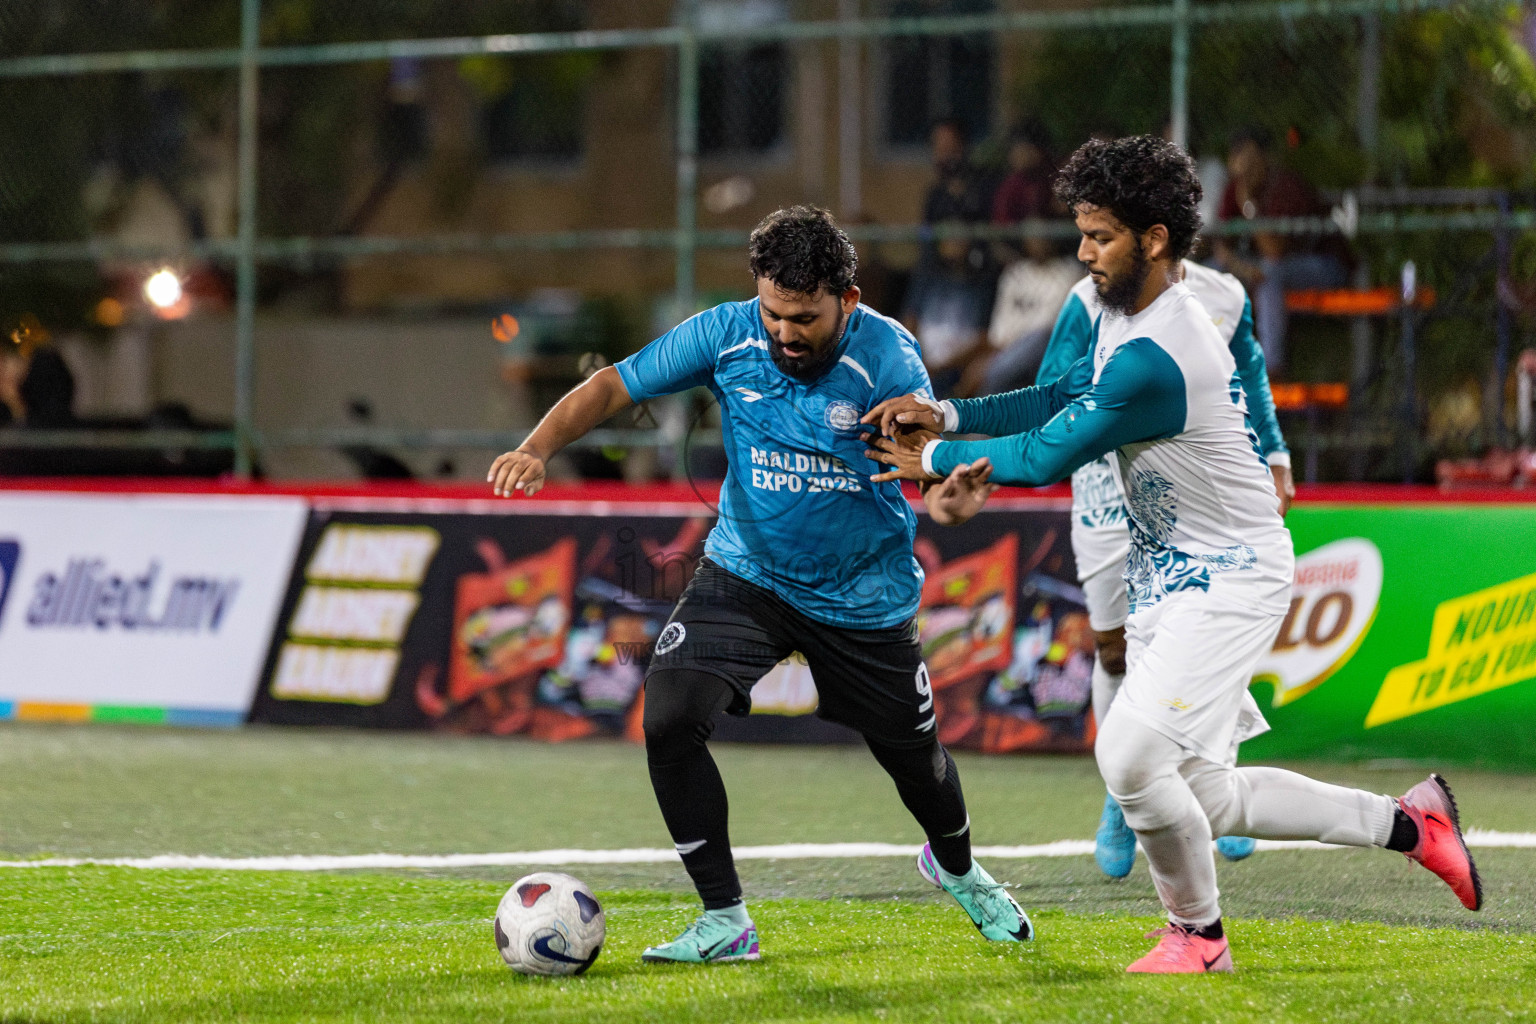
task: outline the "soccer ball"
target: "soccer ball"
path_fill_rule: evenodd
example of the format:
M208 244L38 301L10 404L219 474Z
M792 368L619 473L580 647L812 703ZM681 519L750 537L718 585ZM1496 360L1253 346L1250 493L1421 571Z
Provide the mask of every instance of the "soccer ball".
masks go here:
M503 960L514 970L524 974L545 975L582 974L599 956L606 932L605 917L601 906L587 886L570 875L554 872L536 872L516 881L500 901L494 920L495 942Z

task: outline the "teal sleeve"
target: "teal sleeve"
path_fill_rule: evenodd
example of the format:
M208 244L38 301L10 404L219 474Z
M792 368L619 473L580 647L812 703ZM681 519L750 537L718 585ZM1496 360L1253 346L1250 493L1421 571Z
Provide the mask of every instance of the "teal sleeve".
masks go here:
M1245 299L1245 305L1239 325L1232 338L1229 346L1236 363L1238 375L1246 395L1249 418L1260 442L1261 451L1266 457L1274 453L1288 451L1279 426L1267 374L1267 368L1262 349L1255 335L1251 301Z
M1001 436L1019 433L1036 428L1056 414L1076 393L1061 400L1058 394L1048 394L1039 386L1061 381L1092 349L1094 326L1082 301L1074 294L1070 293L1059 314L1046 348L1037 378L1037 386L982 398L954 401L959 423L957 432ZM1088 369L1091 380L1091 364Z
M1087 392L1092 383L1093 369L1091 360L1083 358L1072 364L1067 370L1049 383L976 399L953 400L958 416L956 432L1000 436L1022 433L1041 426L1062 410L1075 398Z
M1059 314L1046 347L1037 376L1037 383L1048 382L1061 377L1074 363L1088 355L1092 350L1095 325L1081 299L1074 292L1068 296Z
M986 456L993 464L992 482L1008 485L1041 486L1060 481L1086 463L1124 445L1174 436L1183 431L1187 412L1184 377L1173 359L1149 338L1135 338L1116 349L1100 373L1099 382L1039 428L1012 436L979 441L939 442L932 454L932 468L945 476L958 465Z

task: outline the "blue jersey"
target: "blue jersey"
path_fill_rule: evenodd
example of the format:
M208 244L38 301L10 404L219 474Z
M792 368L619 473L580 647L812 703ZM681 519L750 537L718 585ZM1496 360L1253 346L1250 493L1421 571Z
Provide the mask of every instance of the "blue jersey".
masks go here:
M706 542L705 553L729 572L776 592L804 614L824 623L862 629L887 628L916 614L923 576L912 549L917 519L897 483L871 484L870 476L884 468L866 457L860 418L880 401L913 392L932 395L916 340L900 324L862 305L851 314L829 369L814 381L802 382L780 371L771 359L757 299L723 304L694 316L616 366L630 397L637 403L698 386L707 387L719 402L728 469L721 491L719 517Z

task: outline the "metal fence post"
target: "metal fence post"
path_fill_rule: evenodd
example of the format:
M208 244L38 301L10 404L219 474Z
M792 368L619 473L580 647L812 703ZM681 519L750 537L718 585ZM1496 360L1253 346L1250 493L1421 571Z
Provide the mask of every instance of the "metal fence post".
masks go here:
M256 271L255 256L257 199L256 188L258 76L257 49L259 44L260 0L241 0L241 59L239 67L238 212L236 307L235 421L235 472L241 479L248 479L252 472L255 441L254 418L254 322L256 295Z
M1170 118L1172 142L1185 150L1189 148L1188 101L1189 50L1190 45L1189 0L1173 0L1172 11Z
M698 116L699 82L698 22L700 0L683 0L679 5L681 36L678 45L677 170L674 307L673 321L680 322L693 314L695 303L695 258L697 241ZM682 478L687 476L687 446L684 440L673 448L673 477Z
M695 253L697 244L698 110L699 88L698 16L700 0L683 0L679 7L682 35L678 47L677 174L676 226L675 317L680 320L693 314L694 301Z

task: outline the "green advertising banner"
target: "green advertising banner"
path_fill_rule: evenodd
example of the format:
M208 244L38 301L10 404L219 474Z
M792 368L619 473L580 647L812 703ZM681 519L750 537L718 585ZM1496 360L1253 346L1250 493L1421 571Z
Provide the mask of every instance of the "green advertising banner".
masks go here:
M1273 730L1243 745L1243 761L1316 756L1352 759L1399 759L1527 770L1536 768L1536 504L1409 504L1296 506L1288 518L1297 554L1296 581L1290 610L1272 651L1257 668L1253 691Z

